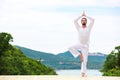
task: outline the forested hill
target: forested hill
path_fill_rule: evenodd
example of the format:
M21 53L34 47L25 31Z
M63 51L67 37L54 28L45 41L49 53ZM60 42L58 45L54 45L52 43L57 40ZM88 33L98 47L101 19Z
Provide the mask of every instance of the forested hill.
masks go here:
M115 47L110 53L107 57L101 70L102 73L103 71L103 76L120 76L120 45L119 45Z
M52 69L44 65L39 61L26 57L20 49L15 46L12 45L8 42L12 42L13 40L12 36L10 34L6 33L0 33L0 75L53 75L57 73Z
M79 57L78 58L74 58L69 51L67 51L63 53L58 53L60 54L55 55L51 53L44 53L46 52L37 51L26 48L18 46L16 46L20 49L21 49L26 56L33 59L39 60L44 64L55 69L80 69L80 64L81 66L80 62L81 64ZM88 59L88 68L91 69L101 69L103 64L105 60L107 55L100 53L90 53Z

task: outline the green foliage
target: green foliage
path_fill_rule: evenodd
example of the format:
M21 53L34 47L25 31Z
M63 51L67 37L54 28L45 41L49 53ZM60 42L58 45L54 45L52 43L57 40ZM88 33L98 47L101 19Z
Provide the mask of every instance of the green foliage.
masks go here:
M112 50L111 55L110 53L106 59L103 69L103 71L107 71L113 68L115 68L115 67L117 64L116 58L114 52Z
M11 48L11 45L8 43L13 41L13 36L12 38L11 34L3 32L1 33L0 34L0 54L1 56L2 52L6 50Z
M112 51L107 57L102 69L101 72L103 72L103 75L106 76L120 76L120 46L115 47L115 50Z
M120 68L120 46L118 46L114 48L117 50L117 54L116 52L117 56L117 63Z
M12 41L12 36L9 35L11 34L7 34L7 32L4 36L4 33L3 35L1 34L0 33L0 37L3 36L5 37L6 34L6 36L9 36L9 38L8 37L3 39L3 44L1 45L4 45L0 47L4 47L3 46L7 48L8 49L1 49L2 55L1 53L0 60L0 74L3 75L52 75L57 73L52 69L48 67L47 67L44 65L39 61L28 58L22 53L24 52L21 52L21 50L17 48L16 47L11 45L11 48L8 48L9 46L6 47L4 43L8 42L6 43L9 45L10 45L9 43L11 39ZM1 40L2 40L2 38L0 38Z
M116 68L118 67L111 69L106 72L104 72L103 76L120 76L120 68Z

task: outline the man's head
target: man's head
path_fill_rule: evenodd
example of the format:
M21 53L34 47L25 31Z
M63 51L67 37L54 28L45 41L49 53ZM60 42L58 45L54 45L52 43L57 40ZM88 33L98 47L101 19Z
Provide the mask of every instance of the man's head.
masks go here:
M87 23L87 19L86 18L82 18L81 21L81 22L82 25L86 25Z

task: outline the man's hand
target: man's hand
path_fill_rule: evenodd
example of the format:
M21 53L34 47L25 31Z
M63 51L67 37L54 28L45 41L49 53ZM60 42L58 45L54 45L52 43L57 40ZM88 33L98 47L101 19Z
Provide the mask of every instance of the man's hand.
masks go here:
M82 16L85 16L86 17L85 11L84 10Z

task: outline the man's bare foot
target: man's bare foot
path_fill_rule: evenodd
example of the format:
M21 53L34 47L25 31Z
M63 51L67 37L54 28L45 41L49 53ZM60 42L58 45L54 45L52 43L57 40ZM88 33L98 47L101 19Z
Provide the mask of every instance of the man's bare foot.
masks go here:
M82 73L81 75L82 77L86 77L85 73Z

